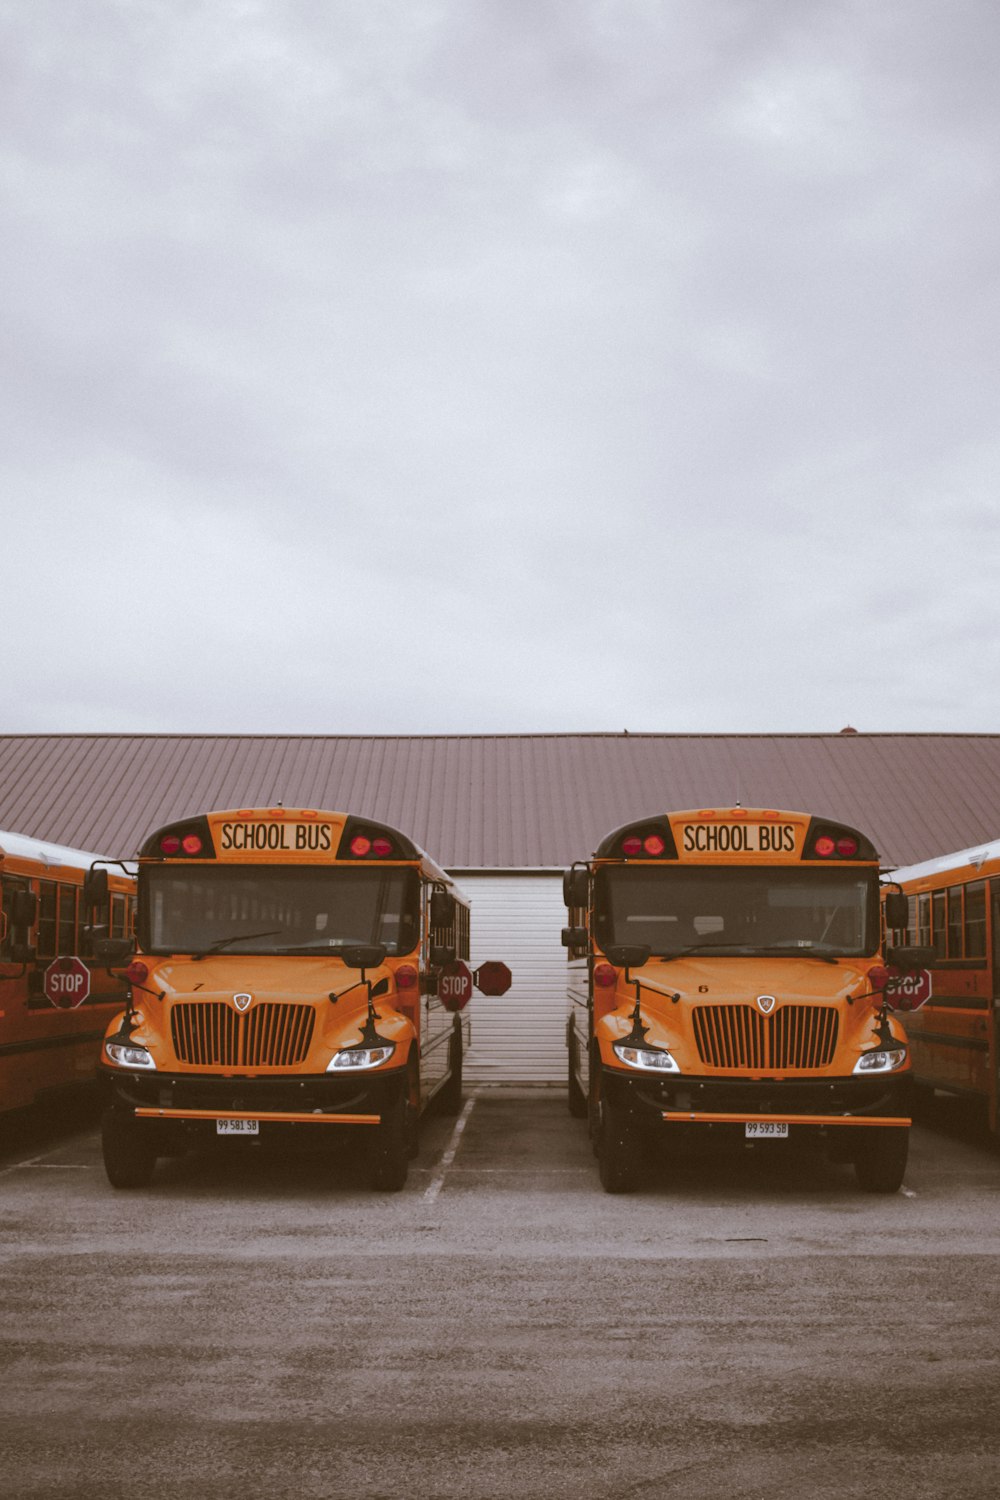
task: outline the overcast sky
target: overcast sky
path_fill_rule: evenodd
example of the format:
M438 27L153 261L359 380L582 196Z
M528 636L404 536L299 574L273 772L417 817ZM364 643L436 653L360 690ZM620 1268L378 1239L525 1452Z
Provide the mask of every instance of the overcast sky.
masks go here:
M1000 255L1000 7L990 0L189 0L0 0L0 282L3 310L1 731L437 732L674 731L1000 730Z

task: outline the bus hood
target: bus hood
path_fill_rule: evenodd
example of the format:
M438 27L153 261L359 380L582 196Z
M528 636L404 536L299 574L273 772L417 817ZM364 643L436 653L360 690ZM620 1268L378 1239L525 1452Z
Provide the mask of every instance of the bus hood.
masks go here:
M640 969L631 970L632 980L641 982L644 998L658 992L670 998L677 994L682 1000L724 1003L753 1000L759 995L773 995L778 1003L787 1002L833 1001L867 995L870 990L868 971L875 959L839 959L832 962L799 956L754 958L713 956L699 954L671 960L651 959Z

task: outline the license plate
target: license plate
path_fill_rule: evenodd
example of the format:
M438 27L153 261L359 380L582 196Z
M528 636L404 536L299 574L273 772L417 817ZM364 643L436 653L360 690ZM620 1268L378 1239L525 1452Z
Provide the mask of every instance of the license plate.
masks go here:
M255 1119L229 1118L220 1118L216 1120L217 1135L242 1136L255 1136L259 1134L259 1121Z
M745 1135L747 1139L788 1139L789 1129L788 1123L766 1122L746 1122L745 1129Z

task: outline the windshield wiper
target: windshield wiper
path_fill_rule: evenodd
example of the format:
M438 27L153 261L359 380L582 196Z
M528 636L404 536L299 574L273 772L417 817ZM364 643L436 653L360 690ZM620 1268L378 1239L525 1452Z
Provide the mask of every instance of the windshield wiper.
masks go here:
M756 951L750 945L732 943L726 940L707 940L691 944L675 952L666 953L655 955L665 960L673 960L687 955L693 952L707 948L717 948L722 947L730 949L731 954L737 956L744 956L752 954Z
M281 935L281 929L249 934L239 933L219 940L203 951L192 954L192 961L199 961L221 951L234 942L241 941L252 941L260 938Z
M786 940L781 942L769 944L755 951L765 955L776 953L787 954L791 951L797 956L811 958L828 963L836 963L836 957L832 956L838 953L838 949L834 946L829 944L823 945L797 940Z

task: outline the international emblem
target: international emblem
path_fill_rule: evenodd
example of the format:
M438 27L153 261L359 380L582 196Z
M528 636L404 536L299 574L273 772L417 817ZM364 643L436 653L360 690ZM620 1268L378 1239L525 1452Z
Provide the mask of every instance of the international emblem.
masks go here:
M232 996L234 1007L241 1012L245 1012L253 1002L253 996L249 993L237 993Z
M763 994L756 997L756 1003L762 1014L769 1015L774 1010L776 1003L776 996Z

